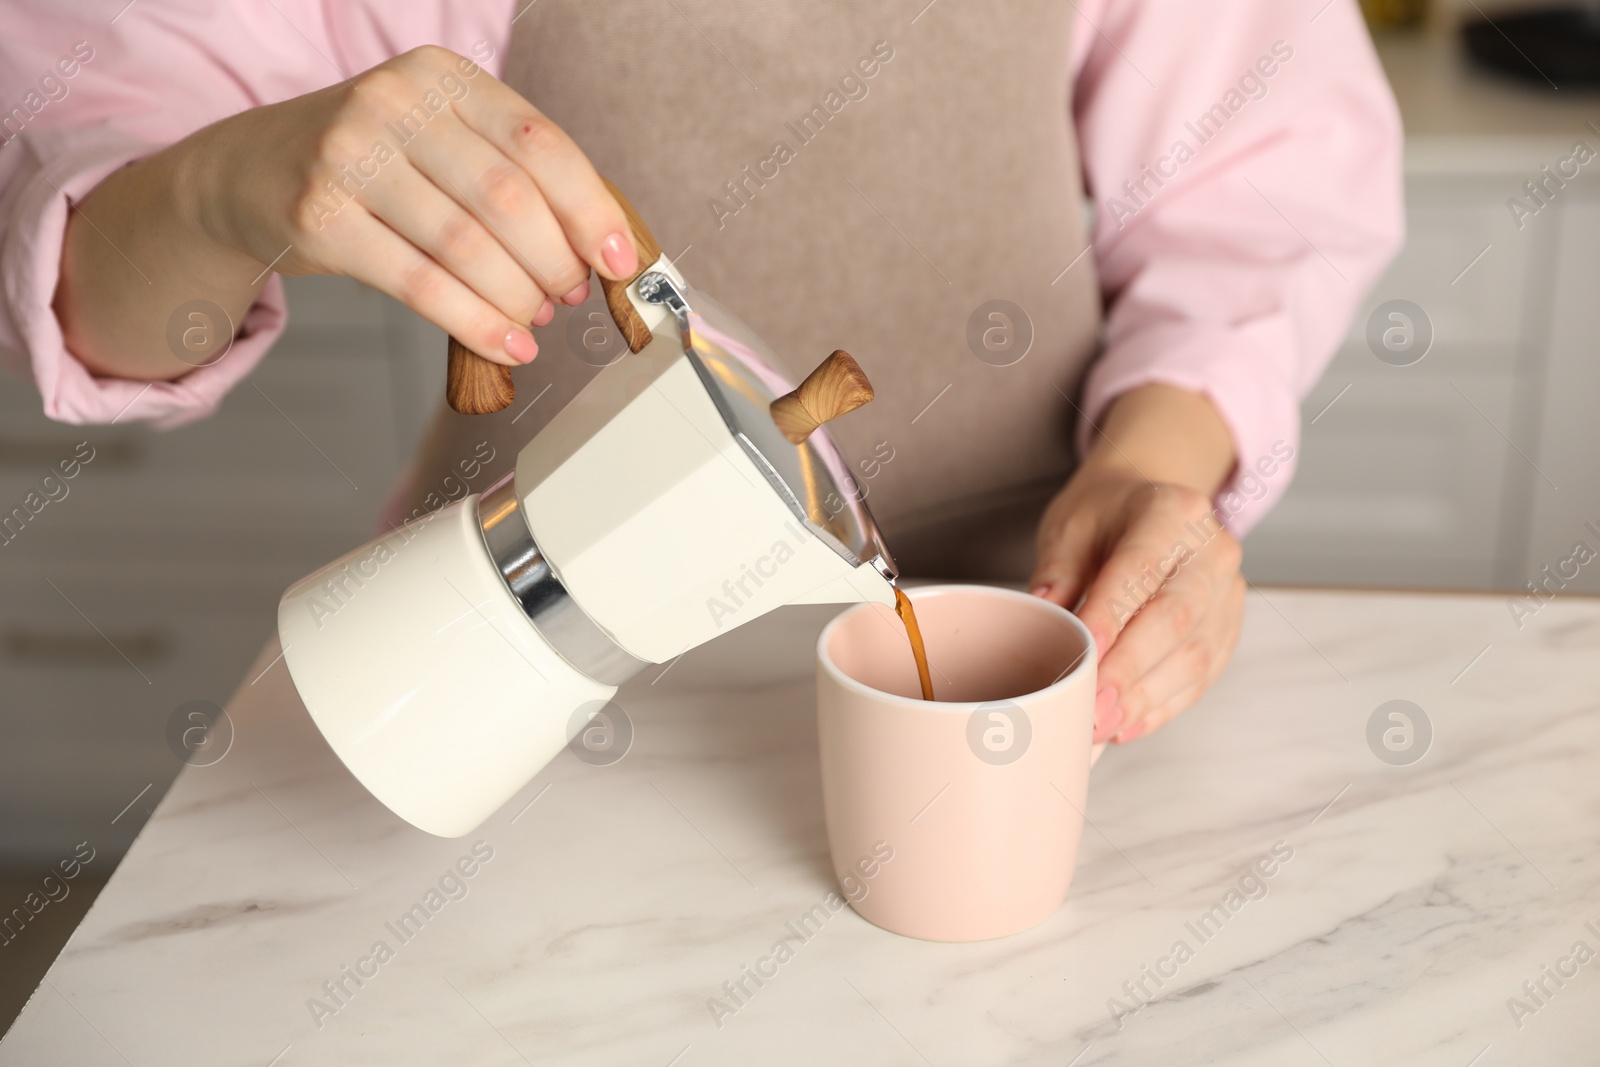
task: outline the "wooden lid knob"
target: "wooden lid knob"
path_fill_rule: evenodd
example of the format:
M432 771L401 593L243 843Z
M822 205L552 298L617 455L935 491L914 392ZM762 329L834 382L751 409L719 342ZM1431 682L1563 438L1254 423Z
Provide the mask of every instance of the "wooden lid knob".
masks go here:
M790 442L799 445L820 425L860 407L875 398L873 388L857 362L844 350L836 350L806 377L797 389L771 402L770 412L779 429Z

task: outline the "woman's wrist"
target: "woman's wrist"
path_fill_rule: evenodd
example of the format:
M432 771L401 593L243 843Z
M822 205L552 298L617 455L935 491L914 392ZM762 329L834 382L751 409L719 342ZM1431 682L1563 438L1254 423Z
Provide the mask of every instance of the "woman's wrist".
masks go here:
M228 278L243 271L243 284L256 277L266 265L247 245L232 207L234 194L239 192L245 181L231 166L237 156L227 141L225 125L241 119L240 115L199 130L148 160L158 168L171 193L170 210L185 236L186 242L210 264L228 266Z
M1079 477L1121 479L1130 478L1162 484L1185 486L1210 498L1225 484L1235 468L1236 454L1232 434L1215 405L1204 395L1158 382L1132 388L1114 399L1101 418L1079 470Z
M54 306L71 354L98 376L170 381L191 372L196 364L169 350L169 317L187 301L203 300L221 307L236 329L263 286L261 262L209 232L206 215L215 208L204 175L206 168L204 147L187 139L119 170L98 184L69 216Z
M202 130L170 146L147 162L161 171L171 195L170 210L190 240L215 248L229 248L217 223L222 213L213 190L225 187L225 183L215 179L217 155L205 151L203 140L208 131Z

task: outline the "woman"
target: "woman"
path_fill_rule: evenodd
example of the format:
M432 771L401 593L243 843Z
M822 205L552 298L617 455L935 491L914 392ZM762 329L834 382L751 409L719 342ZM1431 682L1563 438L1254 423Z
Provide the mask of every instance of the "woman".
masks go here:
M637 255L600 171L628 192L669 254L804 371L835 346L852 351L877 387L879 400L833 426L847 455L858 456L872 506L907 573L1029 581L1034 593L1077 609L1102 649L1095 739L1126 742L1149 733L1192 704L1220 672L1238 636L1244 594L1238 538L1288 485L1298 440L1298 406L1401 236L1398 117L1353 3L1182 0L766 5L755 14L735 2L407 4L301 0L196 11L164 0L138 0L108 22L39 2L0 46L5 301L0 346L37 378L48 415L69 421L182 420L204 414L263 357L284 324L280 273L345 273L398 298L488 359L511 365L534 407L471 420L441 413L410 481L422 487L484 437L499 438L501 463L596 371L580 346L538 329L590 297L589 274L630 275ZM227 358L198 369L167 336L191 301L210 301L238 326Z

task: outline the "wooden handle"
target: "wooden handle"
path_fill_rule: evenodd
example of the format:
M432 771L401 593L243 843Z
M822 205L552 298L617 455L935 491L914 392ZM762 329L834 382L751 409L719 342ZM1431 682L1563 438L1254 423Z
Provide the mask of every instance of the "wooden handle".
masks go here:
M781 433L794 444L800 444L820 425L863 406L874 398L873 388L857 362L844 350L836 350L806 377L797 389L771 402L770 412Z
M639 316L627 296L627 287L662 255L659 245L631 203L615 185L602 176L602 180L621 206L627 219L638 256L638 266L634 273L624 280L614 281L602 278L601 283L610 313L632 353L638 353L651 342L652 336L648 328Z
M452 336L448 340L448 360L446 397L450 407L459 413L467 415L487 414L502 410L512 403L515 393L510 368L477 355Z
M483 358L450 336L448 344L447 401L453 410L468 415L493 413L511 405L515 395L510 368ZM638 353L652 341L651 333L627 297L627 287L662 255L660 247L632 205L616 186L602 176L602 180L624 211L638 255L638 269L628 278L617 281L601 278L601 284L611 316L632 352Z

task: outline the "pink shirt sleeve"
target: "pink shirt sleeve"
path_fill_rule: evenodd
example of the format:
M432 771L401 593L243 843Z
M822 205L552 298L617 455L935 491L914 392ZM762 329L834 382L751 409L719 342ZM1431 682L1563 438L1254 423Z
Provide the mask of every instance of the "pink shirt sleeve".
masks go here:
M61 247L69 209L110 173L222 117L318 89L420 44L435 43L472 57L496 74L509 29L512 0L467 4L433 0L394 5L378 0L279 0L266 4L184 4L170 0L138 0L112 18L103 7L63 4L56 0L12 1L7 31L0 35L0 362L36 379L48 417L70 422L108 422L123 418L171 425L202 417L258 362L285 326L284 290L274 277L245 317L228 357L172 382L147 383L97 377L68 351L51 306L59 275Z
M1086 183L1096 211L1092 243L1107 306L1106 347L1087 375L1078 441L1083 448L1112 398L1140 384L1160 382L1204 393L1215 403L1233 434L1240 466L1216 501L1230 528L1241 535L1263 516L1289 484L1299 443L1299 402L1314 384L1344 337L1350 318L1403 240L1402 137L1398 112L1354 0L1334 0L1328 5L1261 0L1197 3L1192 0L1077 0L1075 113Z

